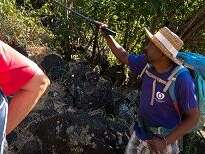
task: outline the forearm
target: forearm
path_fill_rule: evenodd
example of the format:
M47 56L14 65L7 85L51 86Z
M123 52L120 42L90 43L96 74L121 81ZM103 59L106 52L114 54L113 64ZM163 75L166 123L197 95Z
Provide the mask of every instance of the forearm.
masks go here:
M166 138L167 142L167 144L170 144L174 143L174 142L182 137L191 130L191 129L195 127L198 121L199 117L199 112L197 111L195 111L195 113L191 115L189 115L181 122L182 123L178 125Z
M123 47L118 44L113 37L109 35L110 36L106 35L105 38L109 47L114 55L115 55L118 60L123 64L128 64L128 54Z

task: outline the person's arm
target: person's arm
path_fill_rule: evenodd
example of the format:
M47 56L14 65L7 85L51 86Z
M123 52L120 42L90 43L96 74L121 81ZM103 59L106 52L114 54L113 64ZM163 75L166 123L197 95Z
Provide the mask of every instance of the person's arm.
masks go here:
M106 40L108 45L110 48L112 52L122 64L126 64L135 75L139 75L145 67L146 66L148 62L146 56L143 54L139 55L135 54L128 54L123 47L118 44L113 37L104 33L102 29L107 27L108 26L102 23L100 27L99 27L101 31L103 36L104 36Z
M184 114L185 118L169 135L164 138L161 138L155 137L151 140L148 141L148 145L149 144L152 151L156 152L160 151L162 152L166 147L168 145L172 144L177 140L181 138L186 134L193 128L195 127L199 118L199 113L198 108L194 108Z
M178 76L176 82L176 97L178 101L178 106L180 110L180 112L182 116L182 121L166 138L168 144L170 144L174 142L178 139L182 137L193 128L195 127L198 121L199 117L199 113L198 104L196 98L196 94L194 83L190 74L188 71L185 71Z
M199 112L198 108L194 108L184 113L184 118L182 122L166 137L166 140L168 145L173 143L177 140L184 136L186 134L193 128L195 127L198 121L199 117Z
M106 40L108 45L110 48L112 52L121 63L124 64L128 65L128 54L123 47L119 45L113 37L109 35L106 35L104 36Z
M32 61L18 52L8 45L1 41L0 42L0 83L1 91L7 96L13 96L9 102L8 113L6 132L8 135L12 130L16 128L19 123L24 119L36 104L50 83L49 79L37 65Z
M8 108L8 119L7 123L6 134L9 134L12 130L16 128L19 123L23 120L34 107L40 98L47 88L50 83L50 82L46 75L38 68L37 72L34 75L29 81L16 92L12 98Z
M101 31L102 33L107 42L108 45L112 52L121 63L124 64L128 65L128 54L123 47L118 44L114 38L110 35L105 34L102 29ZM104 24L103 23L100 27L100 29L106 28L108 26Z

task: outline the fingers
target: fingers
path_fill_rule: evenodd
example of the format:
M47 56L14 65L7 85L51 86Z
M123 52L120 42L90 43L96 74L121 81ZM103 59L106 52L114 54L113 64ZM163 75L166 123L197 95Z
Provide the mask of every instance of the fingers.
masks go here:
M159 150L157 146L155 140L158 138L154 137L153 138L152 140L147 140L147 143L151 153L154 154L161 154L162 151Z
M105 29L109 26L108 25L103 23L98 27L101 29Z
M108 25L100 22L96 23L98 24L99 31L101 32L103 36L109 36L110 35L115 36L116 34L116 32L115 32L110 29L108 29Z
M154 154L158 151L156 151L153 143L152 140L147 140L147 144L149 149L150 149L151 154Z
M99 27L98 25L99 29L99 30L104 36L104 32L105 33L103 29L109 28L108 27L108 25L101 22L98 22Z

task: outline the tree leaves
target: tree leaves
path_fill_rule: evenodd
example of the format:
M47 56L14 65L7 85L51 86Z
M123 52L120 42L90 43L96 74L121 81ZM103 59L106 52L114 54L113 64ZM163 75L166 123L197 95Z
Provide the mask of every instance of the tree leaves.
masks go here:
M93 19L103 22L107 23L110 28L118 32L118 34L116 38L119 43L125 46L128 51L133 50L139 51L142 50L145 34L143 28L147 27L153 32L157 30L161 27L166 26L179 34L184 32L186 36L193 37L187 34L190 34L191 29L186 27L194 19L198 12L200 8L205 5L203 0L193 0L195 1L187 0L119 0L71 0L57 0L65 5L69 5L73 1L73 9L78 12ZM52 2L52 0L42 0L41 8L33 11L29 10L28 14L30 14L34 17L46 18L50 18L51 22L52 30L56 36L57 41L61 42L69 39L72 42L86 43L91 38L94 33L95 28L80 18L67 13L65 9ZM194 26L194 34L199 30L203 32L198 34L200 39L204 31L204 23L202 17L197 18L197 22L201 23L199 27ZM27 0L21 5L26 6L31 6L31 2L34 3L40 2L41 0ZM11 6L3 10L11 10L9 11L12 15L12 10ZM201 49L205 50L204 47L200 47L200 51ZM191 41L195 44L198 41ZM9 0L6 2L10 2L13 0ZM194 39L186 39L187 41ZM202 43L200 43L200 46L203 46ZM103 44L101 48L104 48Z
M159 15L162 11L162 4L161 0L150 0L150 1L152 5L152 7L151 7L153 15Z

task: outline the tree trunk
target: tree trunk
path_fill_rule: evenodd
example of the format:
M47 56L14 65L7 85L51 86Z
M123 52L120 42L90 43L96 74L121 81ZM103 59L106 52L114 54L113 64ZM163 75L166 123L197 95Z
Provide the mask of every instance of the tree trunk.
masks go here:
M205 24L205 17L204 19L205 13L205 6L204 6L196 13L197 14L193 16L191 20L190 20L186 23L182 24L182 26L179 26L182 28L179 28L179 35L185 43L188 39L188 38L192 36L193 34L194 33L204 26ZM187 26L184 26L185 25Z

